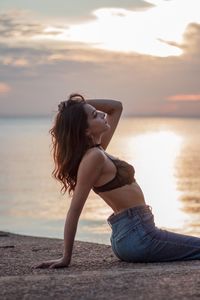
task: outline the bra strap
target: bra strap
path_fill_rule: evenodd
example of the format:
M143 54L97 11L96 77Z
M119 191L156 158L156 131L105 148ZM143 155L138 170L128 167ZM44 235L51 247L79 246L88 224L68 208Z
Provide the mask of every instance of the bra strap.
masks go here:
M91 146L91 148L94 147L98 147L102 145L100 144L95 144Z

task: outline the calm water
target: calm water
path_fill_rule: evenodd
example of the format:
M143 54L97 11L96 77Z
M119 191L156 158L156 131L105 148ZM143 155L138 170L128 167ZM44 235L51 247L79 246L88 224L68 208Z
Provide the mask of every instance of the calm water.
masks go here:
M200 119L143 118L130 118L121 120L116 132L106 152L132 163L136 170L136 179L143 190L147 204L152 206L157 226L182 233L200 236ZM0 181L0 230L37 236L57 237L62 238L65 218L70 202L68 195L62 196L59 191L60 185L51 176L53 164L50 152L51 139L48 133L52 120L45 118L7 118L1 118L0 123L0 168L1 172ZM91 191L80 218L76 239L109 244L110 228L107 224L106 219L113 212L96 194Z

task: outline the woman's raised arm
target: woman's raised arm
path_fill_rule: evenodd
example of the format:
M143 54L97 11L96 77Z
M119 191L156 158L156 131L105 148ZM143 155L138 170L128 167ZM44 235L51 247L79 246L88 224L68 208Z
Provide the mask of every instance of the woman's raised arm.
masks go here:
M93 106L98 110L100 110L106 113L107 113L107 119L109 126L110 124L110 129L106 132L103 135L101 141L101 146L106 150L107 147L110 142L115 131L121 116L123 109L123 107L122 102L114 100L100 99L96 99L92 100L86 100L87 103Z
M113 113L115 110L119 110L122 109L122 102L118 101L119 100L105 99L86 99L87 104L89 104L93 106L98 110L99 110L103 111L109 115Z

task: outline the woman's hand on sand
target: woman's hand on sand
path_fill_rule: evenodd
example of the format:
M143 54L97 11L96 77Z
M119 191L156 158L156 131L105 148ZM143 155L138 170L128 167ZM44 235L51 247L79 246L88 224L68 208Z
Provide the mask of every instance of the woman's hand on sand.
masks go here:
M68 267L68 266L70 262L71 261L67 258L63 257L62 258L55 260L51 260L43 262L35 266L33 266L34 269L39 268L61 268Z

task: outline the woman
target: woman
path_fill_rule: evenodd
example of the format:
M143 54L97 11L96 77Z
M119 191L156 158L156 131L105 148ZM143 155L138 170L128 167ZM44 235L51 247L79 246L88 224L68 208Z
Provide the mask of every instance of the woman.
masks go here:
M120 259L129 262L160 262L178 260L185 260L200 259L200 238L178 234L157 228L154 223L154 218L150 207L145 202L143 192L134 177L134 168L126 162L109 155L105 151L113 135L119 121L122 111L122 102L111 100L85 100L84 97L78 94L72 94L68 100L60 103L54 126L50 131L53 143L53 153L55 164L55 168L53 174L57 180L61 182L63 191L73 195L66 219L64 230L64 251L63 255L60 259L47 261L39 264L35 268L53 268L66 267L70 264L74 240L76 232L78 220L91 188L113 209L113 214L107 219L112 229L111 242L112 248L116 256Z

